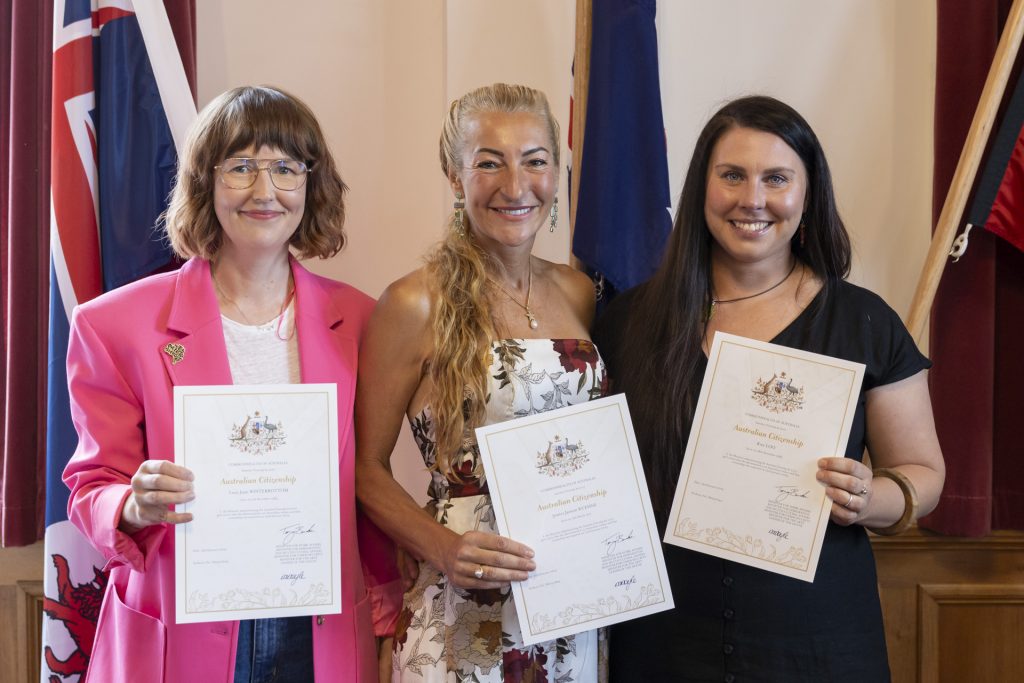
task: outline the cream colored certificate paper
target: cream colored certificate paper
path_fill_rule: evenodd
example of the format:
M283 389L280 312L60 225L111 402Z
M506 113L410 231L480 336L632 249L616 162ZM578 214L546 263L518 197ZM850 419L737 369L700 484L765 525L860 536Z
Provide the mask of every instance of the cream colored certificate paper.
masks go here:
M661 547L625 398L618 395L476 429L498 531L533 548L537 567L528 580L511 584L524 643L528 645L640 617L674 607Z
M715 333L664 541L669 543L810 582L813 581L831 508L823 486L815 480L819 457L844 455L864 373L864 365L727 334Z
M194 520L175 528L176 623L330 614L341 612L338 433L336 386L332 384L283 385L175 387L175 461L194 472L195 501L177 507L178 511L194 513Z

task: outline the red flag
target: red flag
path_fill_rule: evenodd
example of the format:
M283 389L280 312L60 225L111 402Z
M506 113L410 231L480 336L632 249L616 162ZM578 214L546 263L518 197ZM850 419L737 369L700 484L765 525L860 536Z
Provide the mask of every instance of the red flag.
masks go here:
M1004 174L988 217L984 224L985 228L1008 241L1024 252L1024 129L1020 129Z
M967 219L971 225L981 226L1008 241L1024 252L1024 72L1022 72L1000 121L983 169Z

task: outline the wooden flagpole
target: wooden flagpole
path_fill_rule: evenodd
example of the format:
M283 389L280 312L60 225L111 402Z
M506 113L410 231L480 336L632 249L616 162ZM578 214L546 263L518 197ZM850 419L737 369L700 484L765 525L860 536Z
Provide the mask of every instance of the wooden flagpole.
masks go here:
M955 172L941 212L911 306L907 326L916 341L920 341L956 232L959 226L999 107L1024 34L1024 0L1014 0L1001 37Z
M573 93L572 132L573 136L570 211L570 250L575 229L584 144L590 68L592 16L592 0L576 0L575 43ZM570 254L571 264L579 270L580 264L574 255Z

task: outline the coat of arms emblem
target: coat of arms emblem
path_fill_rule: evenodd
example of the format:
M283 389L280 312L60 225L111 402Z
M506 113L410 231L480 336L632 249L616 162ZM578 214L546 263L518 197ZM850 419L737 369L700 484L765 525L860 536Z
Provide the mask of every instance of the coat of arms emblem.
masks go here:
M774 374L767 380L758 379L755 383L752 392L752 398L762 407L774 413L793 412L802 408L804 400L804 387L793 386L793 379L784 372Z
M566 438L557 435L550 440L546 451L537 453L537 468L540 473L552 477L564 477L580 469L589 461L589 454L580 441L573 443Z
M247 415L243 423L233 425L230 438L230 445L241 452L256 455L262 455L272 451L285 443L286 437L281 421L274 423L266 416L257 411L253 415Z

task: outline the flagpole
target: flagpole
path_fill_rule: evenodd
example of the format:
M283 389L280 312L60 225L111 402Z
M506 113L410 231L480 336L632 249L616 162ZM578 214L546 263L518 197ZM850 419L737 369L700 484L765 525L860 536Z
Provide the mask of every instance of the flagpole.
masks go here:
M575 39L572 127L572 166L570 196L570 259L573 266L580 269L581 265L575 255L571 254L571 247L575 229L583 153L590 69L592 17L592 0L576 0Z
M981 95L977 108L936 227L911 306L907 327L916 340L920 341L956 232L959 226L999 107L1024 34L1024 0L1014 0Z

